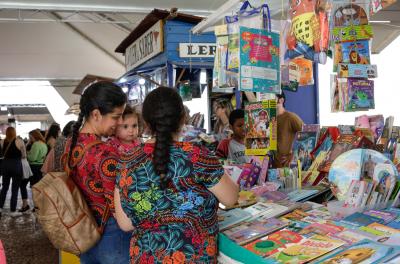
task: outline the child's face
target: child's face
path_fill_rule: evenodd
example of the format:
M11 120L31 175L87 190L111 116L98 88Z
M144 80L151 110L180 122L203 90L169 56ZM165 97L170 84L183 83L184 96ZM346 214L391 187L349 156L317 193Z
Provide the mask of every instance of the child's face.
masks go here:
M116 132L116 137L123 143L131 143L138 138L138 119L136 115L129 115L124 118L122 124L118 125Z
M245 125L244 118L238 118L234 123L232 127L233 133L234 136L241 139L245 138Z

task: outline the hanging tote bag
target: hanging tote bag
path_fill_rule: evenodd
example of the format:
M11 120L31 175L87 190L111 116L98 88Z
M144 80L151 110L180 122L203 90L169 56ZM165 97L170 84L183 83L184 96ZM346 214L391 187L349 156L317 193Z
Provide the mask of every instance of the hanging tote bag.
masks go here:
M23 173L23 179L29 179L32 175L33 177L33 173L31 169L27 159L26 158L22 158L21 161Z

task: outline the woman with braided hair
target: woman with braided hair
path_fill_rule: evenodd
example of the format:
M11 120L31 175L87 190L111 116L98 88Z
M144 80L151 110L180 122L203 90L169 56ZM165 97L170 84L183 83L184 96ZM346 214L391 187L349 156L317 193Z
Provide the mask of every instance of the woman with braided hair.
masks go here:
M80 255L80 264L125 264L129 262L129 244L130 234L122 231L118 226L114 216L114 206L113 195L118 159L113 148L100 139L113 135L116 128L121 122L126 102L126 96L120 87L110 82L98 82L91 85L85 90L80 99L80 113L77 121L74 125L72 131L72 137L67 143L66 148L67 154L66 165L72 170L70 175L83 194L99 226L104 226L103 236L96 245L88 251Z
M143 104L142 114L146 125L152 133L153 138L144 144L134 149L131 155L121 158L122 165L117 180L114 196L116 216L118 223L123 230L132 231L132 235L130 249L131 263L217 263L217 242L218 226L217 211L219 202L229 206L236 203L238 196L238 186L226 175L216 156L203 147L190 142L178 142L179 134L184 122L185 113L182 101L178 93L173 88L159 87L147 95Z

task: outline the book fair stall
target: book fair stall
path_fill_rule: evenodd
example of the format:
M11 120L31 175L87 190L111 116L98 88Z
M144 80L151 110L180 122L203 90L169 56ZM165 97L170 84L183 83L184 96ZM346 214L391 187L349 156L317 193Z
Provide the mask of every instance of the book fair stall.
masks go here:
M245 93L255 93L255 99L239 102L244 110L245 136L244 140L246 163L238 163L229 159L221 160L226 171L241 187L238 204L232 208L220 207L218 214L220 231L219 241L220 263L400 263L399 238L400 151L398 147L400 128L393 125L393 118L380 115L369 115L362 112L374 108L374 83L379 67L371 59L371 42L374 37L373 29L369 22L371 16L393 2L307 1L290 1L285 4L265 1L256 7L247 1L229 1L217 11L193 28L193 33L200 33L212 29L216 36L216 50L213 73L212 91L228 91L231 87L232 96ZM307 85L310 90L318 90L317 64L324 64L332 58L334 63L330 85L331 91L331 112L360 112L353 125L341 125L333 127L323 127L307 115L302 128L297 131L291 144L290 159L281 166L276 166L277 153L279 148L277 127L279 122L276 94L287 93L298 100L307 100L300 94ZM313 109L315 103L303 103L299 106L287 107L296 111L296 107ZM221 14L229 14L221 23Z
M175 10L167 11L154 9L120 45L116 51L125 54L127 73L117 81L129 87L129 98L132 104L140 104L148 92L155 87L164 85L177 88L184 101L189 101L207 90L209 115L209 130L218 123L212 120L218 109L218 103L225 102L233 109L244 109L244 134L242 152L245 162L229 158L221 158L226 173L240 185L239 202L231 208L219 206L219 263L400 263L400 127L394 126L394 118L381 115L368 115L364 111L375 108L374 93L374 80L377 76L379 67L371 59L371 42L375 35L369 17L394 1L333 1L327 0L259 1L257 6L251 1L230 0L206 19L179 13ZM293 140L288 143L290 155L280 156L280 102L283 93L287 108L301 116L303 120L298 128L293 130ZM184 130L182 140L200 142L218 154L218 135L207 132L197 116ZM331 88L331 105L318 106L318 64L325 64L327 60L333 60L331 83L323 85ZM318 107L330 107L332 112L358 112L353 125L319 126Z

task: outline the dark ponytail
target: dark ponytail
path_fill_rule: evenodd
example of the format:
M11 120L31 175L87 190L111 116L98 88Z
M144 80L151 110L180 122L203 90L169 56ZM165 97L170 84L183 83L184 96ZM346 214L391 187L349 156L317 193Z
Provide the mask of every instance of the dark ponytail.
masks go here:
M72 132L72 136L71 143L69 151L68 160L68 166L70 163L73 148L75 147L77 142L80 130L85 120L89 118L92 111L96 109L100 111L101 115L105 115L112 112L117 107L123 106L126 102L126 96L120 87L111 82L101 81L90 85L89 87L85 89L80 99L80 111L77 122L73 125Z
M180 96L173 88L159 87L147 95L143 104L142 114L145 121L148 125L152 132L156 137L155 148L153 156L153 163L156 173L160 176L161 182L161 188L165 188L167 185L169 180L166 176L168 172L168 164L170 160L170 147L173 143L173 134L179 132L185 113L183 104Z

